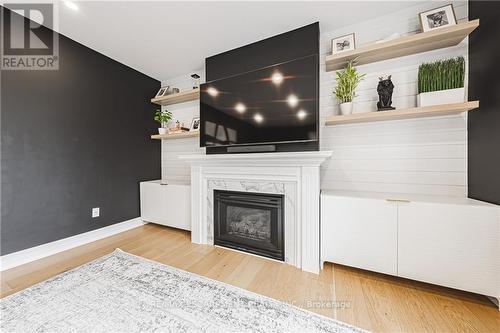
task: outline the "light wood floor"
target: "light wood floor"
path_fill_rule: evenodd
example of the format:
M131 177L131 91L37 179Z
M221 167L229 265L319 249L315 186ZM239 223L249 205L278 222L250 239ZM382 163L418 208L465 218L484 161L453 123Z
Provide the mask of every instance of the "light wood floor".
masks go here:
M3 272L1 279L1 292L3 297L106 254L118 247L125 251L233 285L299 306L375 332L500 332L500 314L493 304L485 297L337 265L328 264L319 276L307 273L285 264L216 247L191 244L189 232L149 224L138 228Z

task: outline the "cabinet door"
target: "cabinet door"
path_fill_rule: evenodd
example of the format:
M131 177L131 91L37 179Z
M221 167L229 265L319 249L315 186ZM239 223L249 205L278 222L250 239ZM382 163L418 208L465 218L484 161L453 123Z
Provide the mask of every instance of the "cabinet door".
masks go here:
M166 192L163 185L157 183L149 182L140 183L140 192L141 214L142 221L164 224L167 210L165 203L167 201Z
M165 185L166 199L162 204L166 210L163 224L173 227L187 230L191 230L191 208L190 204L191 200L190 193L190 187L182 185Z
M493 207L422 203L399 203L398 214L399 218L398 275L403 277L497 297L500 290L500 279L499 210Z
M322 227L321 236L322 260L393 275L397 275L397 207L396 203L383 200L335 196L322 196L321 209L321 223Z

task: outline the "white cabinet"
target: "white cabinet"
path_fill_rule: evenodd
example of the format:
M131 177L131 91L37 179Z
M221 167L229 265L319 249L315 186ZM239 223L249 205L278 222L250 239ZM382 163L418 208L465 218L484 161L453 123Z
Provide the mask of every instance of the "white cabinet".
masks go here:
M153 181L154 182L140 182L140 193L141 217L144 221L151 222L159 223L158 221L164 220L166 215L166 207L165 203L167 200L166 189L157 182Z
M497 208L479 205L464 205L442 204L419 202L411 202L399 205L399 224L398 275L403 277L487 295L500 295L500 263L499 212Z
M155 223L186 230L191 229L190 185L185 183L169 181L165 186L159 180L155 181L141 182L140 187L141 217L143 221Z
M321 195L321 256L322 260L389 274L500 298L500 207L470 199L433 196L337 191L323 191Z
M330 196L322 195L321 208L321 226L322 262L329 261L355 267L361 268L393 275L397 275L397 207L395 203L377 199L344 197L340 196Z

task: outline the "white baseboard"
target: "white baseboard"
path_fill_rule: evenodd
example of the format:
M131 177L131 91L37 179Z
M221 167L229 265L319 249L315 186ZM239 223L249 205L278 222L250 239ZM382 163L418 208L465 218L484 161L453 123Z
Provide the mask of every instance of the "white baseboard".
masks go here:
M140 217L118 223L98 229L55 241L2 256L0 256L0 271L2 271L21 265L64 251L76 247L120 233L143 225L145 224Z

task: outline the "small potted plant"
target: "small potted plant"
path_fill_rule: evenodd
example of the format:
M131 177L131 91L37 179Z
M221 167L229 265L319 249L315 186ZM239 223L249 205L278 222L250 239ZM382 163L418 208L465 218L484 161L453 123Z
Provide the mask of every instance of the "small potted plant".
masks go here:
M463 57L459 57L430 63L426 63L419 66L418 77L418 87L417 106L421 107L426 106L442 104L459 103L463 103L465 99L464 77L465 73L465 61Z
M172 118L172 113L166 109L162 111L161 109L157 109L154 114L154 120L159 123L160 123L160 128L159 126L158 131L160 135L169 133L168 132L167 124Z
M355 91L358 85L364 78L366 74L359 74L354 66L356 62L353 60L348 62L347 66L345 69L336 72L336 82L337 84L335 88L334 93L336 97L340 102L340 111L342 115L352 114L353 105L352 101L355 96Z

